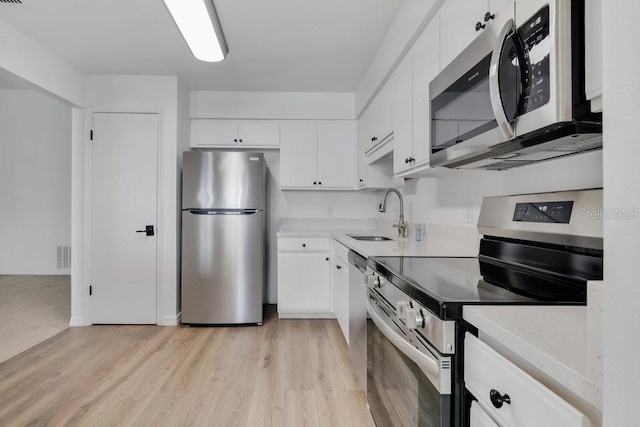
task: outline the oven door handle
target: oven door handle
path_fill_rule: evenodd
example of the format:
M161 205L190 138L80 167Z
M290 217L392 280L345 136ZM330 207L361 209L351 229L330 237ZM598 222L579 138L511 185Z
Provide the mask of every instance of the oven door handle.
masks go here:
M419 351L397 334L384 320L378 313L376 309L371 302L370 298L366 297L367 310L372 320L385 337L400 351L417 365L419 368L438 390L441 394L449 394L451 390L441 390L440 365L438 360L427 355Z
M500 62L503 48L507 39L516 29L513 19L509 19L505 24L499 34L493 51L491 55L489 74L489 88L491 105L499 127L504 136L508 139L512 139L515 134L513 127L506 116L502 103L502 99L500 89L499 76Z

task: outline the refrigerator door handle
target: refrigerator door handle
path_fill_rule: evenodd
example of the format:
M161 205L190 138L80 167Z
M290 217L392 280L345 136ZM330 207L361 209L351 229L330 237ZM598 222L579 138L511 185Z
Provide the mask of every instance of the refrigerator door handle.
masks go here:
M259 213L263 211L262 209L185 209L185 211L190 213L194 215L251 215Z

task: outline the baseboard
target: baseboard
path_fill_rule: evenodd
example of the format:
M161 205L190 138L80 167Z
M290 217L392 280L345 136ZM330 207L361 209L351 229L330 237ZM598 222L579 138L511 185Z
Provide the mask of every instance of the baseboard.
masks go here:
M318 312L279 312L277 317L284 319L334 319L336 318L334 313Z
M71 318L69 322L70 327L88 326L91 324L86 322L81 318L82 317L76 316Z
M181 312L174 316L164 316L162 320L162 326L176 326L180 324Z

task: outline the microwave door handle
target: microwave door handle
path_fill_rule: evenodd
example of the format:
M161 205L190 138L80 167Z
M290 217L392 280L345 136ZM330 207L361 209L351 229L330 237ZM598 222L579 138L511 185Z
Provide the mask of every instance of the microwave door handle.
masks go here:
M500 92L499 75L500 60L502 55L503 48L507 39L516 29L513 19L509 19L500 32L495 46L491 56L489 72L489 86L491 105L499 127L504 136L508 139L514 138L515 134L513 127L506 116L503 106Z

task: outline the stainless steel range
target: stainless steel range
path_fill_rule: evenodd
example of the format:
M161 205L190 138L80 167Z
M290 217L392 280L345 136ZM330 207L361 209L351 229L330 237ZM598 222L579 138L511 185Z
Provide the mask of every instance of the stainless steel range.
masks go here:
M477 227L483 236L478 256L474 258L376 257L368 259L368 286L367 307L370 318L367 326L368 344L367 396L369 408L377 426L466 426L469 403L465 399L462 371L463 332L474 329L462 320L463 306L469 304L586 305L586 284L588 280L601 280L603 256L602 221L602 189L484 198Z

